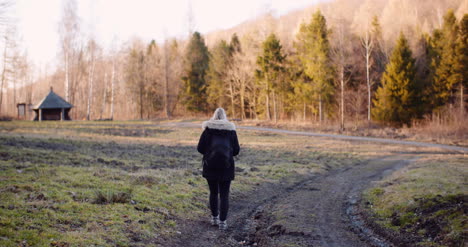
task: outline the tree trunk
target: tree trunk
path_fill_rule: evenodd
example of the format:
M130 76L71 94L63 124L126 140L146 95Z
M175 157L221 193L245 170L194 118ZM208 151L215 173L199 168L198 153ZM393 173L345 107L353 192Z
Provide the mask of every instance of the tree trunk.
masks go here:
M244 93L245 95L245 81L243 80L242 79L240 83L241 85L240 96L241 112L241 118L243 121L246 117L245 108L245 101L244 103L245 98Z
M2 107L3 95L3 91L4 85L6 78L6 67L7 49L7 42L5 42L5 44L3 56L3 68L1 77L0 94L0 112L1 114ZM7 41L6 37L5 40L6 41Z
M306 102L304 98L303 107L303 120L305 123L306 119Z
M266 114L267 120L271 120L270 110L269 105L269 86L267 81L266 83Z
M89 83L88 88L88 92L87 111L86 118L89 122L90 118L90 114L92 101L93 89L94 70L95 64L94 59L93 57L91 64L91 68L88 80Z
M167 46L165 43L164 58L164 111L167 119L170 119L171 116L169 102L169 71L168 52Z
M253 100L253 111L255 118L255 120L258 120L258 116L257 111L258 113L257 109L258 111L257 106L257 102L255 98Z
M345 68L341 67L340 79L341 83L341 123L340 127L343 132L344 128L344 69Z
M16 82L17 78L16 75L15 75L12 81L13 85L13 106L16 107L17 102L16 87Z
M463 121L464 119L464 114L465 110L464 103L464 88L463 83L460 83L460 120Z
M107 71L104 76L104 90L103 101L100 113L100 119L102 120L104 109L105 111L105 106L107 95Z
M168 77L167 73L169 73L166 71L164 87L164 108L165 114L167 119L170 119L171 117L170 109L169 104L169 92L168 86L169 88L168 81Z
M277 92L273 91L273 99L274 115L274 122L277 123L277 114L278 116L277 110L277 106L276 93Z
M371 106L372 108L371 101L371 91L370 70L370 66L371 68L370 61L371 54L373 47L373 41L368 29L368 27L365 34L365 35L366 36L361 39L363 46L365 50L366 70L366 74L367 90L368 95L367 106L368 104L367 119L369 125L371 121Z
M322 105L322 98L320 94L319 96L319 120L320 124L321 124L323 120Z
M113 120L114 116L114 91L115 69L115 61L113 61L112 71L111 78L111 114L110 119Z
M367 119L369 124L371 121L371 90L370 75L370 71L369 56L371 56L367 53L367 49L366 52L366 72L367 82L368 100L368 115Z
M235 112L234 95L233 89L232 80L228 80L229 82L229 88L231 103L231 118L235 118L236 114Z
M70 102L69 89L69 58L68 51L66 51L65 54L65 100L68 102Z
M143 85L140 85L140 90L139 94L140 98L139 102L140 110L140 120L143 120Z

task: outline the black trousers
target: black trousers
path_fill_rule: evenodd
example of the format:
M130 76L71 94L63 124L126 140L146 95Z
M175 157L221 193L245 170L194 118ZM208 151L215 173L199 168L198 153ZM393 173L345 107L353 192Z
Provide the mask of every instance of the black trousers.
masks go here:
M221 221L225 221L227 217L229 206L229 194L231 181L222 181L212 180L208 180L207 179L210 191L209 200L210 208L213 216L219 216ZM219 197L219 204L218 202L218 195ZM218 205L220 206L218 210Z

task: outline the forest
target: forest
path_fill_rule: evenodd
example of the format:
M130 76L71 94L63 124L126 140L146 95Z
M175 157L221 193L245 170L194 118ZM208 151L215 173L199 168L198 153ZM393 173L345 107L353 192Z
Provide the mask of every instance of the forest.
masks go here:
M102 47L94 37L83 34L75 0L63 1L61 20L58 27L60 37L60 52L57 57L59 67L33 75L34 66L15 41L15 28L6 28L3 43L0 100L0 116L16 118L17 103L37 104L51 88L74 106L70 114L74 120L183 118L209 115L217 106L225 107L230 118L239 120L296 121L316 123L336 123L342 130L349 123L378 123L395 126L407 126L424 121L433 121L443 124L466 123L466 91L468 74L468 0L434 0L430 1L388 0L339 0L322 3L281 16L268 12L254 20L248 21L230 29L204 34L191 29L185 39L168 38L164 43L148 42L135 38L111 47Z

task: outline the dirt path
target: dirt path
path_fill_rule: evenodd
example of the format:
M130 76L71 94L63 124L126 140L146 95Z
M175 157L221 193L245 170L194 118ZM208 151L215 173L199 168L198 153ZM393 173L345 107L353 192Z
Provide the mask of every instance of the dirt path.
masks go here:
M410 141L371 137L352 136L335 134L327 134L310 132L300 131L296 131L279 129L258 127L248 126L237 126L238 129L242 129L260 131L288 134L295 135L309 136L330 138L337 139L357 141L374 142L379 143L383 143L414 146L423 147L438 148L447 150L463 152L468 153L468 148L459 146L430 143ZM177 127L199 128L202 126L200 124L188 122L174 122L172 123L164 124L160 126Z
M268 184L262 185L245 198L231 200L230 216L228 220L230 229L226 232L221 232L209 225L208 218L196 221L182 222L180 238L174 239L163 245L168 246L320 246L324 247L363 246L391 246L368 229L361 225L352 208L356 204L363 189L367 187L372 181L378 180L414 160L413 156L397 155L399 156L384 157L330 172L324 175L312 175L305 177L298 177L276 184Z
M370 185L373 181L377 181L417 159L419 154L397 154L371 160L326 173L293 178L274 184L264 184L259 186L246 197L232 199L228 221L230 229L226 232L221 232L215 227L210 226L207 218L194 221L178 222L181 230L178 237L162 244L166 246L313 246L317 247L370 246L392 246L364 225L357 208L362 191ZM390 140L377 138L355 137L280 130L251 127L239 127L247 129L291 134L327 137L360 141L373 141L406 145L441 148L459 152L468 152L467 148L445 145ZM179 123L177 127L200 127L192 123Z

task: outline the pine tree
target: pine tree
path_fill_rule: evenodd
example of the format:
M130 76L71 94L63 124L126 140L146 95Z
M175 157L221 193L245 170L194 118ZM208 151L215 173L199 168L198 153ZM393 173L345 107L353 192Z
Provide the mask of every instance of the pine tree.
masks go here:
M459 26L459 30L458 37L456 41L455 51L456 55L454 69L454 79L459 86L460 100L460 106L459 104L461 118L464 116L465 110L465 106L464 92L468 85L468 14L465 14L460 22Z
M424 69L426 70L426 73L421 73L417 74L417 78L424 87L424 91L421 92L422 96L422 100L425 105L424 113L430 113L434 111L438 106L437 101L435 96L437 92L435 85L436 71L440 63L442 51L442 47L441 45L443 37L440 29L435 29L431 36L426 35L422 41L420 42L423 47L424 51L423 57L426 56L426 65L422 64L418 66L427 66L427 68L419 68L419 70Z
M242 52L242 50L240 42L238 37L236 33L234 33L231 38L231 40L229 45L232 53L238 53Z
M375 69L372 80L376 81L380 79L383 72L388 61L388 56L386 52L385 42L383 38L382 29L379 20L377 16L373 16L371 27L372 25L371 34L372 42L374 43L374 47L372 55L372 63L374 63Z
M143 119L143 115L146 84L145 77L145 55L143 51L139 51L134 47L130 52L129 57L128 55L127 62L125 68L125 77L127 85L131 94L136 99L134 99L137 103L139 114L140 119Z
M319 103L319 110L320 120L323 120L322 108L322 103L330 100L333 92L333 69L330 56L330 46L328 38L328 32L325 17L318 10L312 17L310 24L301 24L299 32L296 37L295 46L303 65L305 74L312 80L313 93L316 97Z
M225 79L229 84L229 92L228 94L230 98L231 102L231 107L230 109L232 117L237 117L236 112L236 103L235 97L239 95L240 107L240 118L243 119L245 118L244 104L245 88L245 84L231 77L232 74L235 73L236 69L235 67L238 56L241 56L242 51L241 44L238 37L236 33L231 36L231 40L229 46L229 57L228 70L226 74Z
M412 53L409 47L408 42L402 32L401 33L390 59L382 78L382 84L377 90L376 95L376 99L373 101L375 105L372 112L375 119L394 124L409 124L415 113L416 101L415 65L415 61L412 57Z
M450 9L444 17L444 23L441 32L441 38L437 40L439 44L435 44L436 48L438 51L439 61L435 60L435 74L433 88L433 105L436 109L452 101L453 96L452 92L456 83L456 74L454 70L456 61L456 57L455 48L458 30L456 18L453 11Z
M297 55L296 56L292 56L292 58L288 60L287 69L288 71L289 81L291 81L291 90L288 95L288 110L295 110L301 112L302 118L305 122L307 118L307 110L312 99L312 94L313 90L310 78L305 74L301 63Z
M226 107L228 101L227 97L228 84L227 86L226 77L227 71L229 70L229 66L231 57L231 48L225 40L220 40L213 48L210 53L210 57L209 68L207 76L207 90L208 102L212 108L223 106L221 107Z
M161 62L161 58L159 48L155 40L152 40L147 47L146 51L145 68L144 75L147 86L144 95L145 100L148 105L148 114L153 113L162 109L163 101L162 93Z
M195 112L203 112L207 110L206 81L206 74L209 67L209 53L202 36L198 32L194 32L190 40L186 52L185 57L184 76L181 78L184 84L184 88L182 93L183 103L186 107L187 110Z
M419 104L418 112L420 116L431 112L432 110L431 102L433 97L432 96L432 88L434 76L434 69L432 63L434 59L434 48L432 44L432 38L429 34L425 33L421 35L421 36L417 44L419 50L419 54L416 58L416 73L415 77L417 82L419 86L418 92Z
M278 89L279 80L284 72L284 68L283 64L285 57L282 52L282 47L280 43L275 34L270 34L267 38L263 43L263 51L261 55L257 57L257 66L260 68L256 70L256 77L259 82L264 86L265 102L265 108L266 118L271 121L270 108L270 96L273 92L274 113L275 121L277 120L276 94Z

